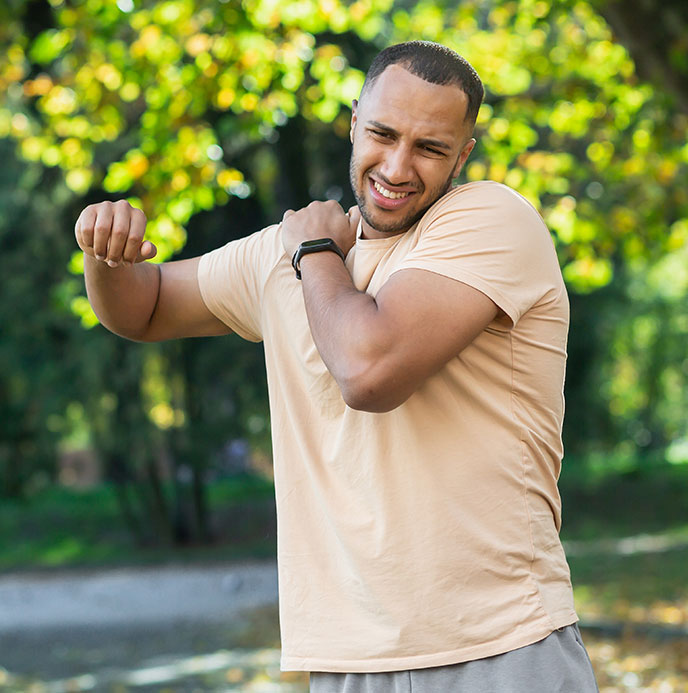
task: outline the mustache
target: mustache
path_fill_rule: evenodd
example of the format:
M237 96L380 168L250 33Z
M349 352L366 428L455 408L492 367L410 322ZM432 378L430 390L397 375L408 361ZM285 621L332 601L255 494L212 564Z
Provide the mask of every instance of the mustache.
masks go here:
M377 179L384 184L393 187L401 185L411 187L417 192L422 192L424 188L416 184L408 182L396 183L392 182L384 175L376 171L370 171L366 173L369 176L373 175Z

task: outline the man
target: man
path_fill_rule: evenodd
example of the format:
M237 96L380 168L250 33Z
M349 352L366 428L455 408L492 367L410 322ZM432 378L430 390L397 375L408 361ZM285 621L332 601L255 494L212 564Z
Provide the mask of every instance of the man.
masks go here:
M560 465L568 302L550 235L536 211L514 191L491 181L451 187L476 142L471 135L484 90L474 70L455 52L432 43L413 42L388 48L375 59L351 119L351 182L358 206L346 213L335 202L317 202L284 216L282 222L203 256L160 266L143 262L156 252L144 237L145 217L124 202L88 206L76 224L76 237L85 254L86 287L93 307L105 327L128 338L147 341L233 332L265 345L274 446L283 669L310 671L312 691L465 691L469 693L587 693L598 689L577 629L568 568L559 540L560 502L556 486Z

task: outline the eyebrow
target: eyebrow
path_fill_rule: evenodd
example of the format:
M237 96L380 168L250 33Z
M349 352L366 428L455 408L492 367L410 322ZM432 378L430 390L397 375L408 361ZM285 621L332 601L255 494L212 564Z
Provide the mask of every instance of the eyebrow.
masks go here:
M452 149L451 145L445 142L431 138L419 138L416 143L426 146L430 146L442 149L448 150ZM395 136L399 136L401 134L393 128L374 120L369 120L366 124L389 133Z

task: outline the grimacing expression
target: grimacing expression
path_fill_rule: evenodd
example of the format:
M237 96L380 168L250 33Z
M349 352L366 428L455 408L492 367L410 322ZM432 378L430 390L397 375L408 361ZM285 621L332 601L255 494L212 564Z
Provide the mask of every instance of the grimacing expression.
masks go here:
M354 103L351 128L352 153L350 165L350 177L352 189L363 218L364 237L388 236L405 232L451 187L452 181L459 173L475 143L464 121L469 97L456 85L439 85L427 82L398 65L391 65L364 91L358 104Z

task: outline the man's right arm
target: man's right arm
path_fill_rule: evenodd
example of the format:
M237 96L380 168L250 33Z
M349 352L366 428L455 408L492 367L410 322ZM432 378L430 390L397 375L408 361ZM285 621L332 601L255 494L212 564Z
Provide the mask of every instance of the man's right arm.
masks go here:
M209 311L202 298L196 275L200 257L157 265L144 261L153 258L157 251L152 243L144 239L146 219L144 214L124 201L114 203L106 202L88 206L81 214L75 226L76 241L84 252L84 271L88 298L101 323L114 333L133 340L150 342L182 337L223 335L232 331Z

